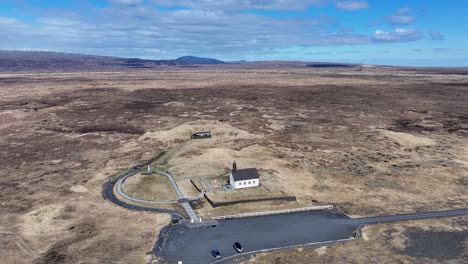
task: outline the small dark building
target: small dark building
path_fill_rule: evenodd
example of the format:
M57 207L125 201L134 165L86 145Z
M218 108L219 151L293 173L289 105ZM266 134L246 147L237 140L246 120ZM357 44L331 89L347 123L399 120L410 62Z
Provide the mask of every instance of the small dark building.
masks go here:
M192 135L190 138L193 139L210 138L211 138L211 132L207 131L203 132L197 132L193 134Z

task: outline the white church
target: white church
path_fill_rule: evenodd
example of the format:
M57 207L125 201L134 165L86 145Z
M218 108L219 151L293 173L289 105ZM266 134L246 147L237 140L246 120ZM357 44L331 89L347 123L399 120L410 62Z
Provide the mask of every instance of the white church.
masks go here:
M233 166L229 179L230 185L234 187L234 189L238 189L251 187L255 187L259 186L260 180L259 174L256 168L237 169L237 166L235 161L233 162Z

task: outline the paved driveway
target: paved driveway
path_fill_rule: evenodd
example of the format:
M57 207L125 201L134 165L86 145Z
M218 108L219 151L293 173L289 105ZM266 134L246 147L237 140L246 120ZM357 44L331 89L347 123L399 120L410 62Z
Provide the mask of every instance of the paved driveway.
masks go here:
M239 241L243 246L245 251L249 252L261 250L286 247L317 242L345 239L352 237L354 230L363 225L399 221L460 216L468 215L468 209L462 209L448 211L432 212L351 219L337 211L316 211L239 219L223 220L215 227L192 228L182 225L171 226L167 234L159 241L154 250L156 255L164 258L167 263L177 263L182 260L184 264L196 264L211 263L216 260L210 254L211 249L216 248L220 251L224 259L233 260L229 257L237 254L232 247L233 242ZM228 260L222 263L229 263Z
M350 238L359 224L346 220L346 216L334 211L314 211L298 213L271 216L226 220L220 221L217 227L189 228L183 225L172 226L167 234L164 244L155 246L156 255L161 256L169 263L177 263L182 260L184 264L196 264L211 263L216 260L210 254L211 249L216 248L220 251L224 258L237 254L231 245L238 240L247 252L271 248L283 247L307 243Z

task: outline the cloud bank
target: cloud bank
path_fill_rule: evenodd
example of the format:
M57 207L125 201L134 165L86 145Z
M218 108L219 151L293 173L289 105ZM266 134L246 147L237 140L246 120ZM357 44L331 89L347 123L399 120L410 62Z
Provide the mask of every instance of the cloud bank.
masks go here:
M422 38L422 33L414 29L404 29L398 28L394 30L396 31L391 32L387 32L382 30L376 30L371 39L372 39L373 42L382 43L406 42L410 41L414 41Z
M306 49L314 47L368 45L376 44L415 41L422 38L420 30L399 28L392 30L379 29L372 33L341 22L337 18L324 15L306 16L277 17L254 12L252 10L264 12L294 12L309 8L318 9L326 5L345 11L353 12L371 8L367 1L336 0L167 0L108 0L108 5L104 7L87 9L86 12L69 10L65 12L45 12L33 22L26 22L10 17L0 17L0 31L5 37L0 44L0 49L30 49L33 40L36 49L65 51L124 56L158 58L171 58L188 54L226 58L240 58L244 53L260 57L294 47ZM406 25L413 21L411 8L401 8L388 18L388 25ZM434 31L429 35L433 39L444 39L442 34Z
M367 2L363 1L340 1L336 3L336 7L340 9L352 11L367 9L369 8L369 4Z

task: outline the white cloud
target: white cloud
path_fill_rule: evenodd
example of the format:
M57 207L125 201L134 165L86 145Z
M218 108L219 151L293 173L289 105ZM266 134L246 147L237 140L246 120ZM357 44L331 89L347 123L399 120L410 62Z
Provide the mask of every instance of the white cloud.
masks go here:
M445 38L445 37L441 32L435 31L431 31L430 34L431 39L434 40L444 40Z
M348 25L340 24L332 17L322 16L298 18L283 18L279 19L245 12L234 12L225 6L230 6L237 10L248 7L262 6L263 10L274 8L285 8L294 9L303 6L322 4L326 1L246 0L221 0L217 1L207 0L176 0L172 1L154 0L166 5L186 7L194 3L202 3L201 8L176 9L171 11L160 11L148 2L152 0L140 1L127 0L127 4L140 4L127 8L114 4L87 12L68 12L52 17L43 17L37 20L40 23L27 23L13 19L0 17L0 30L8 36L0 44L0 48L10 49L29 48L34 43L35 49L48 49L109 55L155 58L173 58L181 55L192 54L203 56L218 56L222 59L240 57L244 54L258 54L259 58L270 52L295 47L305 48L318 46L363 45L370 43L383 43L415 40L421 37L419 31L408 29L398 29L394 32L377 31L372 35L355 33ZM336 4L336 0L325 0Z
M135 5L139 5L143 3L143 0L108 0L109 2L120 5L128 5L130 6Z
M407 7L403 7L405 8L401 8L396 11L396 14L402 15L409 14L412 12L411 8Z
M186 54L212 55L220 54L224 57L234 57L243 54L265 51L270 48L281 49L293 46L299 46L303 47L314 46L351 45L365 44L369 42L369 37L363 34L332 34L327 28L337 26L335 19L324 16L301 18L287 18L279 19L241 12L228 12L221 10L188 9L171 11L161 11L145 4L131 8L122 8L116 4L96 11L92 14L84 13L71 13L66 17L44 17L38 20L39 24L27 24L21 29L16 26L4 26L0 25L0 29L8 34L8 39L3 39L0 48L8 49L29 48L33 42L37 49L50 49L92 53L107 55L154 57L163 56L170 58ZM10 23L14 20L4 20Z
M311 6L318 6L326 3L330 0L151 0L151 2L159 6L166 7L182 7L205 10L222 10L228 12L235 12L249 10L292 10L299 11Z
M355 31L354 30L354 28L352 27L341 27L339 31L343 33L347 33Z
M13 41L16 39L16 36L20 35L24 36L25 35L32 37L37 35L37 33L30 25L26 24L21 21L14 18L4 17L0 17L0 31L2 34L3 39L0 43L4 42Z
M463 49L459 49L445 48L434 48L433 51L434 52L448 53L465 52Z
M409 8L400 8L392 15L387 18L387 20L390 24L395 25L408 25L415 22L415 18L412 15L412 10Z
M384 43L403 42L414 41L419 39L422 38L422 34L418 31L414 29L404 29L398 28L394 30L396 31L391 32L387 32L382 30L376 30L372 37L371 38L372 41L378 43Z
M340 1L336 3L336 7L340 9L352 11L367 9L369 8L369 4L367 2L363 1Z
M72 26L80 24L80 22L79 21L66 18L61 18L56 17L52 18L44 18L37 20L41 23L46 25L55 26Z
M149 53L161 53L161 50L156 48L152 48L148 49L145 49L145 51L147 51Z
M16 19L7 17L0 17L0 25L12 25L17 24L20 22Z
M415 18L411 16L407 15L393 15L389 17L388 20L391 23L389 24L398 25L407 25L413 23L415 20Z

